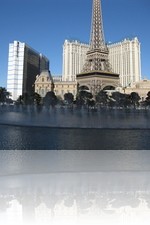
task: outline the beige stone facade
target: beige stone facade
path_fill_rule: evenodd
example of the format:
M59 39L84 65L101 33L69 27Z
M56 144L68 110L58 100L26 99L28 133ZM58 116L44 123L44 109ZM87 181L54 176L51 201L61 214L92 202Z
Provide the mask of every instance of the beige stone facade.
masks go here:
M61 97L63 100L64 98L64 94L70 92L68 93L72 93L76 98L77 90L77 82L75 81L63 81L57 80L59 81L53 81L53 79L49 71L43 71L41 74L36 76L35 85L35 92L37 92L41 97L45 97L46 93L50 91L54 91L55 95Z
M42 71L41 74L36 76L35 85L35 92L39 94L42 98L43 97L45 96L47 92L52 91L53 91L54 88L53 81L52 77L49 71Z
M150 90L150 80L143 79L145 80L142 80L138 82L135 83L130 87L125 88L122 92L127 93L125 94L130 94L132 92L137 92L141 98L141 101L145 100L145 99L147 96L147 94Z
M82 73L77 75L77 80L79 87L84 86L88 87L89 91L95 96L99 91L105 88L106 90L115 89L120 86L119 80L119 76L120 75L107 72L99 71L95 71L90 73Z
M63 100L64 98L64 94L67 93L71 93L75 96L73 97L76 97L77 91L77 82L75 81L58 81L54 83L54 91L56 95L56 96L60 96Z

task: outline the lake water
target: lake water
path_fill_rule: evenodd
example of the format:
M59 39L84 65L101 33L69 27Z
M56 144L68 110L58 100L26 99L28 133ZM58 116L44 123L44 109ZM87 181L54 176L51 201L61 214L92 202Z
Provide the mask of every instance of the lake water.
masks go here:
M91 149L101 150L102 149L134 149L150 149L150 110L140 110L128 109L124 110L110 109L99 109L98 111L94 111L85 109L78 110L78 109L57 108L53 109L39 108L28 106L5 106L0 108L0 149L41 149L45 150L68 149L84 150Z
M138 111L128 112L118 111L98 113L79 111L76 112L60 111L55 110L51 111L38 112L27 108L19 110L14 108L11 110L1 110L0 124L0 168L0 223L7 225L46 225L50 224L55 225L101 225L149 225L150 217L150 150L150 136L149 111Z
M117 150L127 150L131 149L133 150L137 149L142 150L146 150L150 149L150 129L98 129L84 128L86 129L80 128L52 128L48 127L18 126L0 125L0 149L16 149L20 150L22 149L35 150L39 149L48 150L55 150L59 149L60 150L64 149L81 150L88 150L92 149L99 150L103 149L110 150L116 149Z

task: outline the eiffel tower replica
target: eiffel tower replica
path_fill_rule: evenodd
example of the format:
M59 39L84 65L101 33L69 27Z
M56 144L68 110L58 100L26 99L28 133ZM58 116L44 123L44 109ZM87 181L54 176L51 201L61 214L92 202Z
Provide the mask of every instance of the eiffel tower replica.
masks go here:
M87 53L86 60L81 73L76 75L77 82L78 86L78 88L82 86L87 87L94 96L102 89L106 90L110 90L114 89L119 86L119 74L113 73L112 70L111 66L109 62L108 55L109 53L108 48L105 43L104 36L103 28L102 15L101 4L101 0L93 0L92 19L91 32L90 43L90 47Z

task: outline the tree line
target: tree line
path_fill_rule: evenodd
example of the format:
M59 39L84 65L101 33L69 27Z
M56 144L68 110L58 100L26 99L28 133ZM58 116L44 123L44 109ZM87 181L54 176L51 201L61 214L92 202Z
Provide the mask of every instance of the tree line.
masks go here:
M60 96L56 96L54 92L52 91L47 92L44 98L43 98L37 93L29 94L27 93L21 94L15 102L15 104L20 105L43 105L47 107L52 106L50 107L54 107L58 104L62 106L73 107L73 105L75 105L80 108L82 107L93 108L99 107L101 108L105 107L114 108L137 108L140 106L145 107L149 107L150 105L150 90L147 94L147 98L143 101L139 101L142 100L137 92L131 92L130 94L122 93L115 91L110 94L109 94L104 90L99 91L96 96L93 96L91 92L85 88L80 88L77 93L76 98L73 97L75 96L71 93L66 93L64 94L64 98L63 100ZM10 94L6 89L7 88L0 87L0 102L1 104L8 103L8 104L13 102Z

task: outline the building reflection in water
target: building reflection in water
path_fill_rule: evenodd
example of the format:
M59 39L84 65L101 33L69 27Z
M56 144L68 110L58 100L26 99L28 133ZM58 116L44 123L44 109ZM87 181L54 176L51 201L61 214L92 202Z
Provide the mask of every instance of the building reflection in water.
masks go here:
M23 225L34 224L38 225L49 224L82 225L86 224L109 225L135 225L149 224L150 218L150 171L115 171L81 172L77 172L61 172L37 174L28 174L5 176L0 176L0 221L5 221L4 225Z

